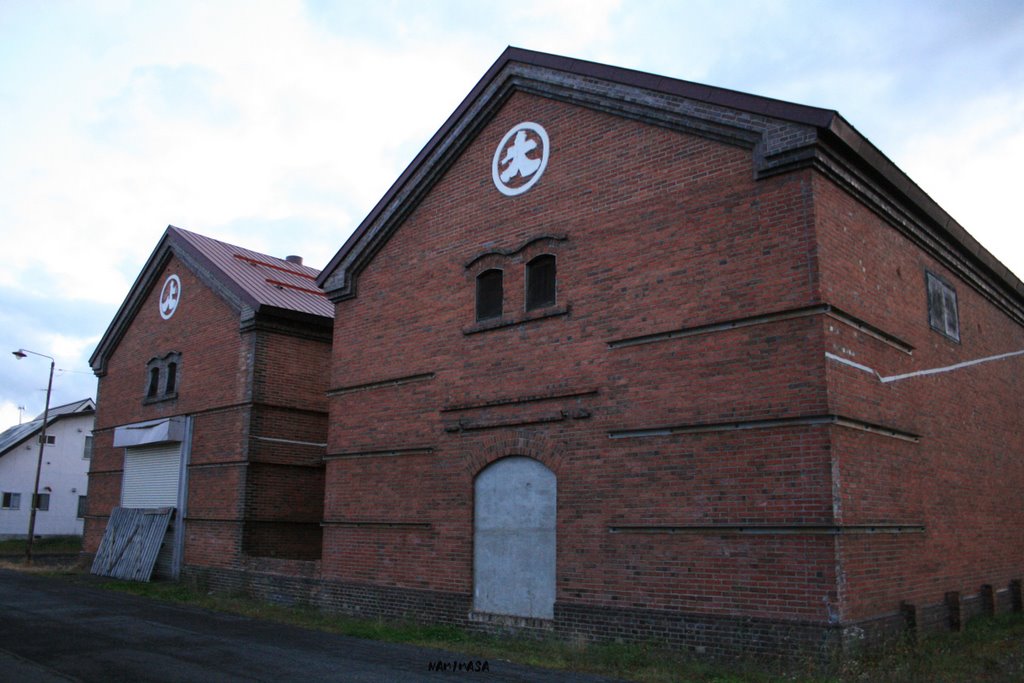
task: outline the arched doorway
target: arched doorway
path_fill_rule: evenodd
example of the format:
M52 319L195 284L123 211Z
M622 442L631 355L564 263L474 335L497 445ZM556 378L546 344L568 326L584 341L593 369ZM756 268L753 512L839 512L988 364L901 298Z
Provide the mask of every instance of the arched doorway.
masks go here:
M552 619L555 595L556 539L556 478L554 473L543 464L530 458L517 456L502 459L488 466L477 476L474 486L474 610L481 612L548 619Z

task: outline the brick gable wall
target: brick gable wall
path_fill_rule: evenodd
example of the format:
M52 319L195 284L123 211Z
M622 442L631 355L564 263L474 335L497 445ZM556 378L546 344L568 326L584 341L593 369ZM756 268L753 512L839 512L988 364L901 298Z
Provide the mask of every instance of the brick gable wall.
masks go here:
M119 504L124 453L112 447L114 427L164 417L187 415L193 418L184 564L211 567L240 567L249 555L311 560L320 557L323 492L323 445L326 439L325 388L330 343L256 327L241 332L238 315L176 258L172 257L110 358L106 374L100 378L98 419L90 478L92 485L84 549L95 553L112 508ZM177 397L167 401L143 402L147 386L146 360L170 351L181 352ZM170 272L180 276L182 284L181 304L170 320L163 320L156 309L159 289Z
M358 296L337 306L334 354L325 510L324 579L398 589L434 591L471 605L473 585L473 479L488 462L509 455L526 455L544 461L558 476L558 519L556 628L599 635L609 614L727 616L739 615L826 627L836 602L832 536L748 534L735 526L832 524L828 426L798 420L827 413L822 324L811 314L778 317L818 303L810 171L755 182L750 151L517 92L482 131L359 277ZM490 157L504 132L523 119L541 123L551 136L552 156L542 181L521 197L503 198L490 183ZM558 303L545 318L524 313L524 264L538 252L557 255ZM474 277L494 266L505 270L505 319L495 328L474 320ZM617 344L625 339L704 328L709 330L643 345ZM632 435L658 427L676 433ZM761 317L738 328L732 322Z

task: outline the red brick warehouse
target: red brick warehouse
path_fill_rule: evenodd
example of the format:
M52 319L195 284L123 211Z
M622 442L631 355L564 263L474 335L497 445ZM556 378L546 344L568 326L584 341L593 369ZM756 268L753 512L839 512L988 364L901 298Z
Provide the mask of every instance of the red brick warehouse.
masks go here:
M157 575L177 577L183 567L214 567L251 570L269 563L278 569L291 563L320 558L324 471L323 458L327 427L325 388L330 349L331 307L313 281L318 271L304 266L296 256L287 262L169 226L91 359L102 398L96 425L84 548L95 553L113 508L176 508L175 518L157 564Z
M304 599L346 612L423 619L484 628L520 627L569 637L665 640L713 652L822 649L917 629L957 626L974 613L1019 609L1024 542L1018 496L1024 481L1020 425L1024 412L1024 285L836 112L511 47L497 61L316 279L334 305L323 494L321 558L257 564L206 560L210 541L196 539L195 563L187 551L183 571L220 586ZM139 410L148 349L126 357L136 384L108 392L101 378L100 418L117 425L132 421L104 417L104 400L113 392L111 415Z

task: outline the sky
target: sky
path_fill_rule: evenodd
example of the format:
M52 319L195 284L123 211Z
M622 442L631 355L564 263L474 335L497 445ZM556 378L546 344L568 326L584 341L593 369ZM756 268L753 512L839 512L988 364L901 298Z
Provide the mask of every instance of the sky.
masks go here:
M95 395L96 381L87 361L168 224L276 256L300 254L307 264L321 269L508 44L838 110L1017 276L1024 277L1024 240L1018 200L1024 144L1024 4L1017 0L921 1L554 0L474 1L159 0L0 0L0 352L25 348L56 359L52 406ZM42 412L48 373L48 359L0 355L0 429Z

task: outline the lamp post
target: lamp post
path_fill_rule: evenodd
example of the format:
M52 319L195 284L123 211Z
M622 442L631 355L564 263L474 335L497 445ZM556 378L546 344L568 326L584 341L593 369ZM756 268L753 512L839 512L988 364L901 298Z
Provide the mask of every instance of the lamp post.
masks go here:
M33 492L30 504L30 515L26 548L26 565L32 565L32 549L38 499L38 493L44 449L46 441L46 434L48 418L48 413L52 387L52 383L55 365L55 360L47 355L24 349L20 349L11 353L20 360L30 354L46 358L51 360L49 376L38 455Z

